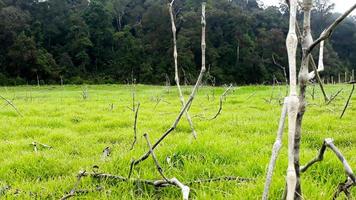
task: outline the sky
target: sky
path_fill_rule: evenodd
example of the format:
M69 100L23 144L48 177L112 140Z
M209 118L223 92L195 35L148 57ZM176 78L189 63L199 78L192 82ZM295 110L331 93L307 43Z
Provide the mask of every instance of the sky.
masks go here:
M350 8L355 2L356 0L330 0L330 2L335 3L335 12L343 12ZM271 5L277 5L281 2L284 2L284 0L259 0L262 1L266 6ZM356 11L353 11L352 15L356 15Z

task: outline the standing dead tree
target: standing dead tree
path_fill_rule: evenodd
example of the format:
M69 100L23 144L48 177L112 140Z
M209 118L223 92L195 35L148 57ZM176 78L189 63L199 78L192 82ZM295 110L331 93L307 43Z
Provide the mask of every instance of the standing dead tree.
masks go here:
M200 73L189 97L187 101L182 107L177 117L170 128L164 132L162 136L152 145L152 149L154 149L174 130L175 130L183 115L185 113L192 103L194 99L198 89L202 81L204 74L206 70L205 57L206 48L205 33L206 27L205 8L206 4L204 1L202 4L202 14L201 18L202 30L201 49L202 53L202 64ZM150 154L150 151L148 151L139 158L131 162L130 169L128 177L130 177L132 173L133 168L140 163L148 158Z
M175 20L173 12L173 5L175 0L173 0L168 4L170 16L172 29L173 45L173 54L174 60L175 76L175 80L179 94L179 96L182 106L186 105L185 104L185 100L183 96L182 89L181 91L179 76L178 63L177 56L178 58L177 47L177 40L176 31ZM194 138L198 137L197 136L192 120L187 110L186 109L185 114L191 128Z
M266 181L262 199L268 199L268 195L276 160L279 152L285 119L288 113L288 160L286 196L287 200L302 199L301 181L300 178L301 171L299 161L299 155L302 123L307 104L305 100L307 84L314 76L318 74L318 70L322 71L324 67L323 62L323 55L324 41L329 38L336 27L340 23L356 8L356 4L353 6L331 24L328 28L323 31L318 39L313 41L311 34L310 20L311 16L312 0L303 0L303 10L304 14L303 27L303 33L301 34L296 27L297 27L296 13L297 13L297 0L289 0L289 5L290 11L289 30L286 41L288 54L290 81L290 94L286 99L283 107L276 141L273 147L271 160L268 168ZM297 31L299 32L302 51L302 59L298 77L299 85L299 95L297 91L296 56L296 52L298 43ZM308 67L312 59L311 52L319 43L320 45L318 69L314 66L314 72L309 72ZM329 100L324 94L325 100ZM328 146L338 155L333 149L333 148Z

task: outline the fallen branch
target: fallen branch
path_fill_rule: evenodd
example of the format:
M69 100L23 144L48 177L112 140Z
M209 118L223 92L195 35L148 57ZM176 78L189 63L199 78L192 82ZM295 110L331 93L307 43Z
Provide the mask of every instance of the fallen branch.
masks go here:
M351 98L353 94L355 88L355 84L356 82L352 82L352 89L347 100L343 110L340 116L340 120L342 118L349 104Z
M9 100L0 95L1 100L2 99L16 111L18 115L20 115L22 118L23 116L19 111L15 105Z
M344 168L344 170L348 178L344 183L340 183L338 187L338 191L336 192L335 193L333 199L337 198L341 192L344 192L349 198L350 192L349 194L349 189L356 184L356 177L347 161L342 154L338 148L334 145L333 140L334 139L328 138L326 139L325 139L317 157L316 157L305 165L300 168L300 172L302 173L306 172L308 168L309 168L316 163L321 161L323 160L326 149L327 148L331 149L338 158L342 164Z
M131 146L130 150L131 150L133 149L135 144L136 144L137 140L137 126L138 112L140 107L140 103L139 101L137 107L135 111L134 124L133 128L134 130L134 140Z
M83 176L85 176L86 171L80 171L77 176L77 181L74 186L72 190L71 189L70 193L62 197L60 200L65 200L70 198L74 196L75 196L77 190L77 186L78 187Z
M198 77L195 85L186 103L181 109L179 113L172 126L152 145L152 149L154 149L175 129L180 121L181 117L190 106L194 99L203 77L206 70L205 61L205 51L206 47L205 36L205 29L206 25L205 16L205 8L206 4L204 1L202 4L202 21L201 19L202 27L202 40L201 44L202 50L202 65L200 73ZM129 177L130 177L134 166L147 159L150 154L150 152L149 151L144 154L138 159L131 162L130 169L128 176Z
M147 142L147 144L149 148L149 150L154 161L158 171L166 183L177 186L177 187L181 188L183 199L184 200L188 200L189 196L190 188L187 186L181 183L178 179L174 178L170 179L167 179L163 172L163 171L156 157L149 140L147 132L146 134L145 132L144 136Z
M49 146L49 145L36 142L35 142L30 143L34 146L34 151L37 152L38 150L38 146L40 146L50 149L53 147L51 146Z
M103 150L102 154L102 158L103 160L108 157L109 157L109 156L111 153L111 148L110 147L107 147Z
M356 186L356 183L352 181L352 180L349 176L346 181L344 183L340 183L338 186L338 188L336 192L335 192L333 196L333 200L336 200L337 198L340 194L340 193L344 192L348 199L351 199L351 195L350 190L353 186Z
M210 120L216 119L220 113L221 113L224 99L228 93L231 89L232 88L232 84L230 84L230 85L223 93L220 97L219 108L217 112L214 116L209 119Z

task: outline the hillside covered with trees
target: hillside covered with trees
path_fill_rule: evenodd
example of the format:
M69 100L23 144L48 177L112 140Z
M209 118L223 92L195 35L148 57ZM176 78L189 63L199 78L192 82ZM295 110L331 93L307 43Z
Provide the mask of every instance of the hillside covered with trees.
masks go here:
M51 0L43 1L37 0L0 0L0 85L37 84L38 79L42 84L59 84L61 79L66 83L127 83L134 77L138 83L155 84L164 84L168 76L173 84L174 71L172 53L172 39L167 2L163 0L90 0ZM207 0L207 60L208 74L204 79L210 83L220 84L233 82L237 84L270 83L274 76L280 81L284 81L283 72L273 63L272 55L280 65L287 66L287 55L285 47L285 40L288 29L288 10L286 6L262 8L256 0ZM178 42L178 59L182 81L188 84L194 82L200 68L200 1L192 0L177 0L174 9L176 17ZM325 59L326 70L323 75L337 77L337 74L356 69L356 18L349 17L338 27L330 41L326 42ZM318 34L340 14L332 13L334 7L326 0L319 0L312 14L312 23L313 33Z

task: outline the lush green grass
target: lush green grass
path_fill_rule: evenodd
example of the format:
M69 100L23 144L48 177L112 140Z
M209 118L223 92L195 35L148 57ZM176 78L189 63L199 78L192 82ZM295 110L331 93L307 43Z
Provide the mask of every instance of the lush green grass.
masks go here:
M79 170L92 170L92 165L99 165L99 171L126 176L129 170L129 163L132 158L137 158L148 150L142 134L148 132L152 143L172 124L180 108L176 87L171 87L169 93L165 87L137 85L136 99L141 102L138 124L139 137L138 142L133 151L129 150L133 137L133 126L134 113L126 107L132 106L131 87L124 85L88 86L89 99L83 100L81 86L12 87L0 88L0 94L13 101L24 117L19 117L12 108L2 103L0 113L0 187L8 184L12 187L1 198L14 199L57 199L70 191L76 181L76 176ZM221 115L213 121L208 121L198 117L193 118L198 137L197 141L193 139L187 120L183 118L176 131L167 137L155 151L167 177L176 177L183 182L196 179L223 176L237 176L255 178L256 182L246 183L224 182L192 185L191 199L259 199L262 193L266 170L277 130L281 107L276 100L268 104L263 98L270 99L272 87L262 86L237 87L238 88L226 98ZM342 120L338 118L351 88L347 85L327 86L327 92L332 93L343 87L344 91L334 102L327 106L323 104L321 95L317 86L315 101L308 95L309 106L304 118L301 151L301 162L305 163L316 155L325 137L332 137L351 165L356 170L356 125L354 117L356 113L356 94L353 98L350 106ZM104 190L74 197L81 199L181 199L180 189L171 187L157 190L151 187L127 183L101 182L85 177L79 186L80 189L94 189L98 185L103 186ZM303 190L305 199L330 199L338 183L344 181L345 177L342 166L334 155L328 151L323 162L312 167L302 177ZM209 117L214 115L218 108L219 96L225 88L209 88L205 87L200 89L190 111L191 115ZM287 159L287 137L285 133L284 144L277 165L271 190L271 199L278 199L283 192ZM160 179L151 157L138 166L132 176L147 179ZM36 154L31 143L35 141L53 146L53 149L40 148ZM114 150L107 160L101 160L102 150L108 146ZM283 95L285 87L274 90L275 96ZM184 94L188 95L191 88L185 87ZM173 165L166 162L168 156L172 158ZM161 102L155 107L158 98L164 98ZM109 108L114 104L114 110ZM355 188L352 195L356 195Z

